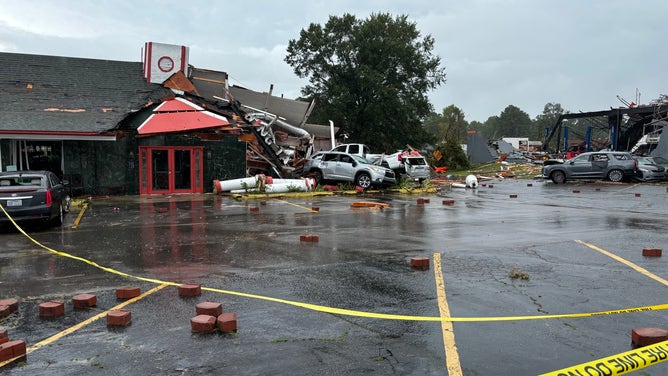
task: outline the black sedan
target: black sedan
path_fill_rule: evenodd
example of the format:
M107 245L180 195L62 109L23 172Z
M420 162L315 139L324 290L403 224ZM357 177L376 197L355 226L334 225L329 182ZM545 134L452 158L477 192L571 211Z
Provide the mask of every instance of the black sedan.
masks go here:
M42 221L57 226L62 225L64 213L69 212L70 197L66 186L63 181L50 171L17 171L13 172L0 172L0 204L8 214L0 213L0 223L9 221L7 214L16 221Z

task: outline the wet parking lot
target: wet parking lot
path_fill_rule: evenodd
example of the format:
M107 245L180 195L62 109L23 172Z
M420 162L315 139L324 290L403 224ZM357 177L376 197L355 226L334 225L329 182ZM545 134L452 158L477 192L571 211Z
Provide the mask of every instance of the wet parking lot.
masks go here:
M62 228L29 228L26 235L7 227L0 232L0 299L17 298L20 309L0 322L11 338L26 341L28 357L0 367L0 374L15 375L134 375L157 374L286 375L341 374L414 375L537 375L630 350L632 328L665 326L666 312L656 306L667 303L665 258L642 256L643 247L666 248L668 221L668 190L666 184L563 184L522 180L494 180L476 189L444 189L437 194L412 195L384 193L365 195L266 198L247 200L211 195L94 198L74 227L79 211L73 209ZM237 313L237 333L195 333L190 328L196 305L202 301L220 302L224 311ZM127 286L139 287L146 294L123 308L132 312L132 323L125 327L107 327L104 314L121 303L114 290ZM65 302L64 316L40 319L38 304L53 300ZM94 308L74 309L70 299L81 293L95 294L98 302ZM202 296L180 297L177 284L201 284ZM668 375L668 366L662 363L636 372L645 375ZM350 208L359 200L390 204L385 208ZM411 267L412 258L429 258L430 266L425 270ZM300 240L303 234L317 235L317 243ZM635 307L652 307L636 313Z

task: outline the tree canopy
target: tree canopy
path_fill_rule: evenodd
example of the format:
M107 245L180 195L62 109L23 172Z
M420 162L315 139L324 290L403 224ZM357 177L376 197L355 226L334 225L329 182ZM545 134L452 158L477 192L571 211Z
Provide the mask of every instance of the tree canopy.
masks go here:
M426 93L445 82L445 71L438 56L433 55L434 39L428 35L423 37L414 23L408 21L407 15L393 17L387 13L371 14L368 19L360 20L348 13L340 17L331 16L324 26L312 23L308 28L301 30L299 39L289 41L285 60L299 77L309 79L309 84L302 89L302 95L309 100L315 99L316 105L311 117L312 121L327 124L330 119L353 141L368 144L372 150L389 152L409 144L418 147L432 140L421 124L433 110Z

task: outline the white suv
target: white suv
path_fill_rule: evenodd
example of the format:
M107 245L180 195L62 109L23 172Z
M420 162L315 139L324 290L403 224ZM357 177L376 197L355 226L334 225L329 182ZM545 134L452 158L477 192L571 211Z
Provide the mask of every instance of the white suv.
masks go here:
M395 174L391 169L372 164L364 158L358 155L339 152L325 152L319 160L311 160L307 161L308 169L304 169L304 174L314 177L317 183L321 184L326 181L336 181L351 182L360 187L367 189L372 186L389 186L396 183Z

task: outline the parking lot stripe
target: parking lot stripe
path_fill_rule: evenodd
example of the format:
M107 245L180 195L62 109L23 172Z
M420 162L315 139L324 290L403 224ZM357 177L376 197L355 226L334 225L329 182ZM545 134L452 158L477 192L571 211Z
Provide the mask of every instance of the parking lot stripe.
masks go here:
M434 253L433 259L436 288L440 317L446 319L440 322L445 350L446 366L449 376L462 376L462 371L455 340L453 324L450 320L451 316L447 301L444 281L441 263L441 257L439 253Z
M78 226L82 218L84 213L87 209L88 207L88 203L84 203L75 221L74 222L73 226L70 227L73 229L79 228L78 227Z
M664 279L633 263L623 258L603 249L596 246L580 240L576 240L576 242L597 251L622 263L628 266L642 274L663 284L668 287L668 280Z
M306 207L299 205L283 200L279 200L277 199L276 201L294 206L300 208L304 209L311 212L317 213L319 211L314 210L311 208Z
M547 315L519 316L477 317L436 317L389 314L359 311L338 308L318 305L240 292L204 287L201 289L229 295L233 295L291 305L315 311L352 316L393 320L428 321L474 322L537 320L552 319L588 317L602 315L622 314L636 312L664 310L668 310L668 304L663 304L595 312L563 314ZM118 270L100 265L93 261L47 247L28 235L9 215L1 204L0 209L10 220L16 228L20 232L36 245L56 255L83 262L106 272L133 279L151 283L178 286L178 283L131 275ZM667 285L668 282L655 275L653 278ZM645 270L648 276L654 276ZM645 269L635 266L641 270Z
M40 342L27 348L27 354L28 354L63 337L76 331L106 316L108 312L120 309L128 305L136 302L170 285L167 284L162 284L152 289L147 291L141 295L123 302L107 310L62 331L52 336L47 338Z

